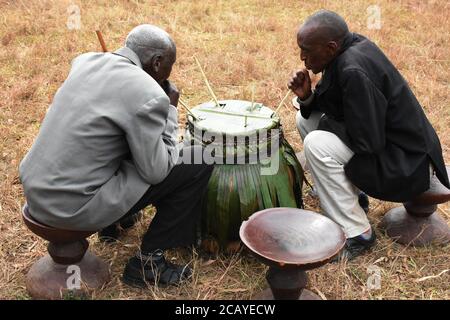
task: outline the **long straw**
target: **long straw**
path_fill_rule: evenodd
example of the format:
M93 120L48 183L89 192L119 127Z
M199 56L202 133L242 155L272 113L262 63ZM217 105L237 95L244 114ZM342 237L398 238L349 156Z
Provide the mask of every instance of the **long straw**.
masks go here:
M220 107L220 105L217 98L212 89L200 63L196 56L194 56L194 58L201 72L208 90L211 95L217 106L218 107Z
M97 36L102 48L103 52L108 52L108 50L107 50L105 42L102 35L101 31L97 30L96 31Z
M180 97L178 101L185 109L194 119L195 120L197 121L198 119L192 112L185 102L184 102Z
M278 113L279 110L283 105L285 101L288 97L291 92L290 88L284 97L281 101L279 105L276 109L273 115L272 116Z

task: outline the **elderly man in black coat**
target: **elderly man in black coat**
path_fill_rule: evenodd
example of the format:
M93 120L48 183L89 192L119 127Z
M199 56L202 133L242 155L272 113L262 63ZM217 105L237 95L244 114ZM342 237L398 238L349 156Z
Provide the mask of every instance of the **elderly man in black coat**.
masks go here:
M289 83L289 87L298 97L297 101L300 107L297 117L297 125L304 142L305 157L310 168L323 211L342 227L347 237L346 246L340 257L353 258L370 248L375 243L375 236L364 212L358 203L358 195L360 190L375 198L397 202L406 201L428 189L431 175L435 174L445 186L450 187L438 136L428 120L422 108L404 78L378 47L364 36L350 32L344 19L334 12L321 10L308 18L298 31L297 40L301 52L300 57L306 68L295 73ZM307 68L316 74L322 72L322 77L313 92Z

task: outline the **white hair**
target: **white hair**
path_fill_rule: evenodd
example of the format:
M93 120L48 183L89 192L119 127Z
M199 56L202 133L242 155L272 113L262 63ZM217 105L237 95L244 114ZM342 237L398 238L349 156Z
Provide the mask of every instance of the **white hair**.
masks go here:
M148 65L153 57L156 55L165 55L171 51L175 51L176 47L174 42L168 33L162 29L153 25L147 24L143 24L134 28L128 35L125 41L125 46L129 48L135 52L143 65Z

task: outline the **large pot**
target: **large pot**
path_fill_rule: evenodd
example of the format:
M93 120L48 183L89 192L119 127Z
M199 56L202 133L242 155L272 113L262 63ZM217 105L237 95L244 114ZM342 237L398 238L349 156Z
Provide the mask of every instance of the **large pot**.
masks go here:
M200 233L204 244L206 243L209 251L227 248L229 244L239 240L239 229L242 221L247 220L253 213L263 209L275 207L285 207L302 208L302 183L303 171L292 148L283 136L280 120L271 109L259 104L238 100L219 101L220 107L212 102L205 103L191 109L196 118L189 115L185 136L185 144L202 144L205 148L206 162L214 161L215 166L208 186L202 214Z

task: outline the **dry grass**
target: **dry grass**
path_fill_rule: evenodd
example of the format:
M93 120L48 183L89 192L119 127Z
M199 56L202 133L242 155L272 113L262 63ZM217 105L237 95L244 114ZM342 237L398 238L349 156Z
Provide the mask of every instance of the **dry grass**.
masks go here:
M303 18L322 7L340 12L347 20L352 30L366 35L379 44L409 82L441 138L446 161L450 162L450 133L449 79L450 61L448 1L398 1L378 0L382 10L383 25L381 30L366 30L366 9L374 1L272 1L264 0L242 1L155 1L127 0L76 1L81 9L82 29L70 31L66 27L68 1L10 1L0 0L0 266L0 299L29 299L25 287L25 275L32 263L46 251L45 243L26 229L19 218L24 199L17 172L18 164L31 145L53 95L68 73L70 60L80 53L100 50L94 31L99 26L110 49L119 47L130 29L138 24L147 22L162 26L173 36L178 46L178 59L172 77L191 106L210 99L194 60L194 53L200 58L213 88L219 98L251 99L251 87L255 84L257 100L271 107L277 106L284 93L287 79L292 70L301 67L294 37L296 28ZM442 272L450 266L449 247L411 248L397 245L377 230L380 237L376 248L369 254L345 265L328 265L309 273L311 289L329 299L450 299L450 272ZM175 251L170 255L175 260L192 262L195 277L191 284L179 288L138 290L127 287L119 281L125 261L136 249L149 218L148 214L138 227L126 235L120 244L103 245L94 237L90 240L92 250L111 264L113 279L101 290L91 294L96 299L247 299L265 286L264 267L248 255L223 256L207 259L200 257L197 252ZM294 123L294 112L287 107L280 111L287 138L297 151L302 148ZM368 278L367 267L372 264L379 266L382 271L381 289L368 291L365 284ZM371 200L370 219L375 226L393 204ZM450 221L450 208L448 204L440 206L440 214ZM317 202L307 197L306 202L309 208L318 210ZM181 109L180 124L185 122L185 111Z

